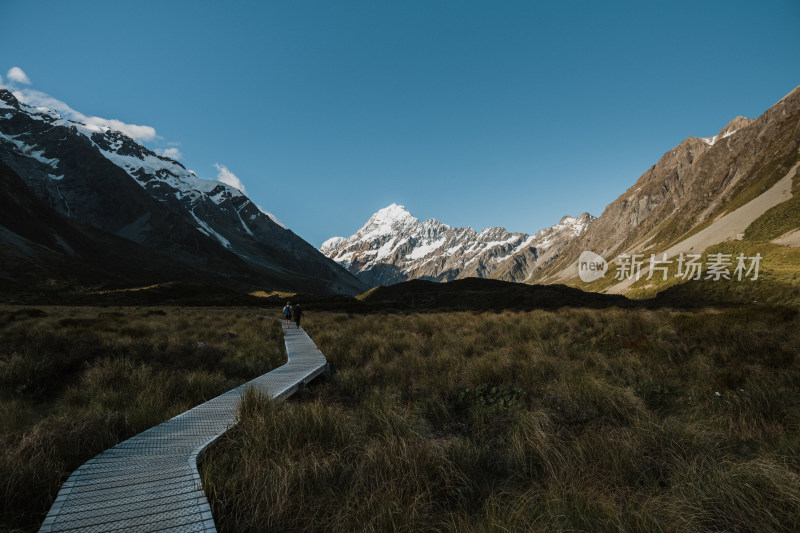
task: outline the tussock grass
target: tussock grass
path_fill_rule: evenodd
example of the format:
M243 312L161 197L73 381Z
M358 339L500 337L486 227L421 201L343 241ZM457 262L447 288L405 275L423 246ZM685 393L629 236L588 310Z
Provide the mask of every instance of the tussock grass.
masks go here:
M311 314L305 327L332 363L333 376L312 386L304 400L291 400L279 406L251 393L240 409L241 423L222 438L200 468L217 524L222 531L272 530L349 531L788 531L800 529L800 320L796 309L777 305L684 312L665 310L573 310L490 313L469 312L377 315Z
M252 309L45 307L37 308L0 307L0 530L37 530L63 482L80 464L117 443L274 368L285 361L282 336L277 322L257 319L264 312Z

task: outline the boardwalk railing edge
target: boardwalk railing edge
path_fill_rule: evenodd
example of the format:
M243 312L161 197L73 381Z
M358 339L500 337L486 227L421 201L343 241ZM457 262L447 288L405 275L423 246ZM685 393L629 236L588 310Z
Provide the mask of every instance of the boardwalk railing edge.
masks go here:
M298 349L304 352L294 357L299 360L293 365L293 356L288 337L289 330L281 323L287 357L286 363L231 390L194 407L164 422L146 430L120 443L87 461L72 473L63 485L51 507L41 527L40 532L58 531L64 529L75 529L81 527L68 523L56 523L64 521L59 516L75 490L80 489L83 474L99 468L108 453L116 449L123 449L128 445L155 435L169 424L178 424L182 418L209 408L209 404L225 397L237 396L239 401L247 388L252 387L263 390L277 403L282 402L320 375L329 373L329 362L304 330L298 330L296 334L302 333ZM197 497L192 516L193 524L203 531L216 531L211 509L201 482L198 466L212 445L233 426L237 423L236 408L223 430L213 435L209 435L201 442L185 457L188 470L185 475L191 477ZM120 519L118 525L122 528L135 527L135 520ZM275 390L270 390L270 377L278 385ZM111 526L115 519L104 517L105 523ZM288 385L281 377L290 373ZM77 511L64 511L78 515ZM96 484L98 478L94 477L92 481ZM89 478L97 473L83 476ZM263 319L272 317L259 317ZM302 367L297 369L292 366Z
M208 516L213 520L211 513L211 509L204 491L202 487L202 481L199 472L199 464L211 448L211 446L221 438L226 432L223 432L210 439L208 442L197 447L188 458L188 462L195 480L197 490L202 491L202 501L201 506L207 508ZM320 367L310 372L301 380L272 399L274 402L279 403L292 396L300 387L305 385L317 377L322 374L329 374L330 370L329 364L327 360ZM255 381L290 364L291 362L291 353L285 335L287 329L282 326L282 331L284 334L284 343L287 356L287 362L283 365L230 391L225 394L229 394L235 391L239 391L241 397L244 395L244 391ZM179 417L191 411L191 409L177 416ZM229 428L236 424L236 420L234 420ZM205 516L206 511L202 512Z

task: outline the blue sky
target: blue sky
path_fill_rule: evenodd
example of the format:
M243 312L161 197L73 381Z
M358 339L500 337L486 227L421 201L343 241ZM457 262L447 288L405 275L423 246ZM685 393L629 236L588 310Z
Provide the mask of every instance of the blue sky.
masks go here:
M225 169L240 180L251 198L316 247L329 236L353 234L373 212L394 202L405 205L415 216L480 230L493 225L529 234L557 222L564 215L589 211L596 216L666 152L688 136L713 136L735 115L756 117L800 83L800 3L795 0L670 2L363 1L212 2L51 2L4 0L0 3L0 73L4 84L54 97L87 117L100 117L148 127L136 130L145 146L179 155L178 160L204 178L215 178ZM12 66L23 70L28 80L9 72Z

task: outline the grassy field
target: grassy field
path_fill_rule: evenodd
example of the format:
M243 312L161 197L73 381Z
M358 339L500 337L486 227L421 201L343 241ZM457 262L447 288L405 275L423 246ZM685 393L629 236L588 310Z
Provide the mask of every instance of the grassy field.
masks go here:
M333 376L313 386L306 396L277 406L253 393L241 407L241 423L222 438L200 468L218 527L223 531L421 531L795 531L800 529L800 320L795 307L763 306L689 311L622 309L360 315L308 313L306 329L333 364Z
M258 320L263 311L251 309L112 307L4 307L0 307L0 530L37 530L62 484L73 470L106 448L224 392L285 362L282 336L277 321Z
M305 328L333 364L332 377L314 383L306 394L277 406L251 393L240 409L241 423L222 438L201 466L204 483L220 530L413 531L794 531L800 527L800 317L793 307L761 305L751 307L681 311L632 308L358 314L307 311ZM36 530L65 478L84 461L120 441L283 363L285 355L278 322L258 319L265 311L252 308L139 307L5 307L0 307L0 530Z

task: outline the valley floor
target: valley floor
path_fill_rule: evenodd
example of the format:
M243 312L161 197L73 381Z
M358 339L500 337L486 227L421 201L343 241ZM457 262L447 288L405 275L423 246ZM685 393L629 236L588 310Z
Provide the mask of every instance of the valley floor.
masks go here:
M37 531L64 481L78 466L111 446L233 388L286 362L282 336L278 321L258 319L263 311L252 309L162 307L34 307L0 306L0 531Z
M275 530L332 531L796 531L800 526L800 318L795 308L772 306L682 312L666 310L581 310L359 315L309 313L307 330L334 366L331 379L312 387L306 398L275 406L252 396L240 412L243 422L223 438L200 468L220 531Z
M481 531L489 530L538 531L794 531L800 527L800 317L793 307L761 305L747 307L688 311L633 309L564 309L550 311L348 314L307 310L303 325L334 367L331 377L313 384L306 395L276 406L252 393L239 410L243 422L227 433L201 465L203 480L220 531L275 530L344 531L404 530ZM109 446L284 362L283 340L277 322L258 318L266 312L255 308L103 307L5 307L0 315L0 530L36 530L62 483L74 468Z

